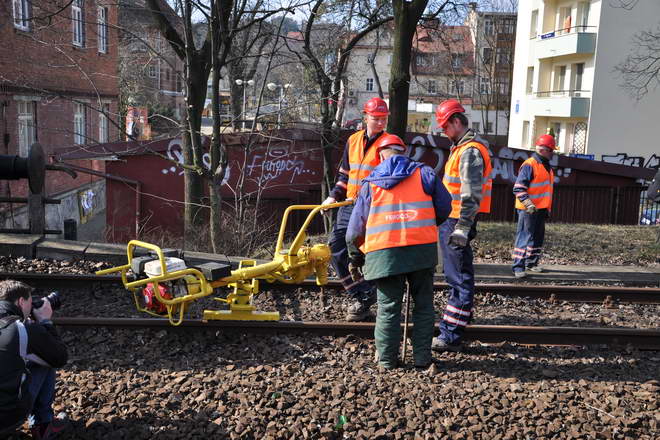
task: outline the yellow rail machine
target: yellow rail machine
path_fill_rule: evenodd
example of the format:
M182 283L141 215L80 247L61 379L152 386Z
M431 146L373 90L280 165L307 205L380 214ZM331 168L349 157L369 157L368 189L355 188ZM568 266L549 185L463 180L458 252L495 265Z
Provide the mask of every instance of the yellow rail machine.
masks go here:
M193 301L213 294L216 288L227 287L232 289L226 296L213 298L229 305L229 310L204 310L203 320L279 320L279 312L257 312L251 301L259 289L259 280L292 284L300 283L311 274L315 274L317 285L327 284L327 271L331 253L327 244L305 245L306 231L312 219L321 209L321 205L291 205L284 213L278 236L273 261L259 265L255 260L241 260L237 270L231 270L229 264L208 263L188 268L179 251L168 252L155 245L135 240L130 241L127 246L127 264L96 272L97 276L120 272L124 286L133 294L137 310L159 317L167 316L172 325L181 325L188 305ZM288 215L295 210L311 210L288 249L284 249L284 239ZM352 201L346 201L323 206L327 209L348 205ZM136 251L139 247L150 252L149 256L135 256ZM129 271L134 274L129 280Z

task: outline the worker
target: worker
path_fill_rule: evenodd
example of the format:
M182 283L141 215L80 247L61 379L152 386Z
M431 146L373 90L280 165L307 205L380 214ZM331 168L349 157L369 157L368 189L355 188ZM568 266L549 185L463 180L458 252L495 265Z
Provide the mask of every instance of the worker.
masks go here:
M556 147L554 137L548 134L544 134L539 137L535 145L535 153L521 164L513 190L518 218L515 246L513 252L513 261L512 270L516 278L523 278L527 276L527 271L536 272L542 272L542 268L538 264L541 257L545 231L545 223L552 206L554 174L549 162L552 158Z
M352 275L376 282L378 307L375 331L375 340L380 367L391 369L397 366L401 328L400 322L401 308L406 282L414 302L412 340L414 366L422 368L430 367L434 320L433 299L433 276L437 260L437 225L446 219L451 209L451 198L432 168L405 156L406 146L398 136L389 134L380 137L374 145L376 151L382 161L364 181L351 216L346 235Z
M465 328L469 323L473 315L474 280L473 253L470 243L477 235L477 213L490 213L492 183L491 172L492 168L487 143L468 127L468 120L463 107L457 100L449 99L441 103L436 110L436 121L443 132L453 143L444 171L443 183L452 197L452 208L449 217L440 227L440 244L443 256L443 270L449 289L447 304L439 325L441 334L433 340L433 350L437 352L458 351L462 349L461 339Z
M373 146L380 137L386 134L384 130L387 125L389 112L387 104L383 99L376 97L367 101L363 107L366 129L358 131L349 137L347 141L335 186L322 205L325 205L345 200L355 200L359 192L362 179L368 177L372 170L380 163L380 159ZM353 280L348 270L348 255L345 238L346 230L353 208L353 204L340 207L328 242L332 253L332 265L345 291L352 297L352 301L348 308L346 317L347 321L361 321L369 317L370 307L376 300L375 285L362 279Z

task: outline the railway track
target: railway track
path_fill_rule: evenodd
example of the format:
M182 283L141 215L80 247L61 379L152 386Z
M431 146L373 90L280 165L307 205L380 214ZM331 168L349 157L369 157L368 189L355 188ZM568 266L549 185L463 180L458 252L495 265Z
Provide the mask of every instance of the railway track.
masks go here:
M186 320L178 327L171 326L168 320L148 318L74 318L60 317L53 320L60 327L71 329L83 329L103 327L119 329L136 329L134 328L181 330L207 330L235 333L264 333L268 334L279 333L296 334L309 333L326 336L342 336L351 334L363 338L373 338L375 323L317 322L279 321L273 322L241 321L218 321ZM472 325L467 327L464 339L486 343L501 343L506 342L535 345L600 345L634 347L639 349L660 350L660 330L616 328L552 327L488 325Z
M486 293L548 300L560 302L564 301L584 303L607 303L616 302L638 304L660 304L660 288L642 287L583 286L516 284L476 284L477 295ZM18 273L0 272L0 279L10 278L25 282L33 286L52 289L63 288L87 288L99 285L121 285L121 276L105 276L69 274ZM264 290L273 289L283 290L303 288L307 290L320 289L313 280L307 280L302 283L294 285L276 284L263 284ZM340 289L342 285L336 280L330 280L324 288L329 289ZM434 289L440 291L449 287L443 282L434 282Z

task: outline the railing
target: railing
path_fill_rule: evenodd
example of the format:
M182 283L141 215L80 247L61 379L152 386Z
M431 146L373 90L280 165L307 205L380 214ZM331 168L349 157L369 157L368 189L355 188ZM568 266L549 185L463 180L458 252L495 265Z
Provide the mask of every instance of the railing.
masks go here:
M576 89L572 90L559 90L543 91L535 92L534 94L536 98L543 98L566 97L590 97L591 91L589 90L579 90Z
M538 34L530 36L530 40L539 39L543 40L571 34L572 33L584 33L588 32L595 33L597 30L597 26L578 25L569 27L556 29L552 31L541 34Z

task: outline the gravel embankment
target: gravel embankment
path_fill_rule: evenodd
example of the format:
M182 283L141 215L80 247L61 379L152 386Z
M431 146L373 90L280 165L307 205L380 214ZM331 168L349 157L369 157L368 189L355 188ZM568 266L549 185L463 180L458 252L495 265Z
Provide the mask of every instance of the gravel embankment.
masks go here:
M373 362L374 342L348 337L228 335L221 332L166 330L91 330L62 333L70 349L70 363L60 371L55 411L66 411L73 424L65 439L198 439L217 438L240 439L437 439L655 439L660 437L659 374L660 353L606 349L528 347L506 344L494 346L472 344L465 353L441 355L431 369L420 371L408 366L389 372L380 371ZM489 294L477 296L475 324L659 327L658 306L621 305L608 310L599 305L559 304ZM346 299L330 289L324 295L302 290L285 293L267 290L255 300L259 310L279 310L283 319L328 321L343 319ZM63 290L64 303L59 316L138 316L129 293L120 287L106 287L96 290ZM38 271L91 272L100 268L96 262L77 265L42 265ZM208 298L193 305L190 317L200 318L202 308L215 308L219 305ZM443 295L437 294L436 311L443 309Z

